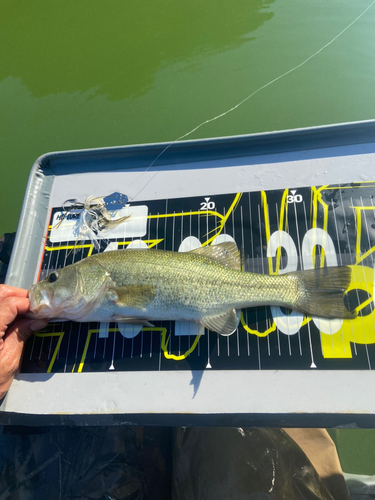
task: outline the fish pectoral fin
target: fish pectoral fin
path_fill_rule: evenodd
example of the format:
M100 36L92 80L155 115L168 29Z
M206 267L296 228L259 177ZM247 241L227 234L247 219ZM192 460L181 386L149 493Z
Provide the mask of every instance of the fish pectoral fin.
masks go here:
M226 313L220 315L212 316L208 316L203 318L198 322L206 328L214 332L227 336L232 334L236 329L238 325L239 321L237 314L235 309L232 310Z
M127 317L116 316L112 320L118 323L122 323L132 325L140 325L154 328L154 325L148 321L149 320L143 318Z
M125 307L136 308L141 309L145 307L155 298L157 289L151 285L126 285L128 286L123 286L111 288L110 291L115 295L114 300L115 304L119 307Z
M216 261L225 266L229 268L237 270L241 270L242 266L240 253L237 246L235 242L224 242L219 244L202 247L197 248L188 252L198 254L210 259Z

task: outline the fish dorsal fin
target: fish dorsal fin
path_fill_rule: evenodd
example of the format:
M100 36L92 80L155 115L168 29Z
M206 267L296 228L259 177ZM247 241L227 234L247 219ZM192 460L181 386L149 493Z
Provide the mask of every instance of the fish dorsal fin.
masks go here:
M136 284L132 285L129 285L111 288L110 290L114 295L114 300L115 304L119 307L127 307L140 309L144 308L155 298L156 294L156 287L149 285L141 285Z
M239 320L235 309L233 309L226 313L219 315L205 317L198 321L203 326L208 329L219 334L228 336L234 332L238 326Z
M212 245L204 247L200 247L190 251L188 253L198 254L205 257L218 262L223 265L229 268L237 270L241 270L241 262L240 253L237 246L235 242L224 242L216 245Z

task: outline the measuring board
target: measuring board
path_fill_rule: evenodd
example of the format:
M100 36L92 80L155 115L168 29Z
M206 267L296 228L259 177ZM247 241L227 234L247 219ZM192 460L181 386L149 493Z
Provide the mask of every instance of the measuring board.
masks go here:
M352 282L346 297L348 309L359 311L356 320L322 320L284 311L278 307L258 307L241 311L239 327L230 337L207 331L195 323L155 322L155 328L103 323L54 323L32 337L27 343L21 367L21 373L40 372L124 371L191 370L246 370L371 369L375 364L375 322L373 311L375 228L374 182L219 195L131 203L119 213L112 213L113 220L128 214L131 218L113 231L118 233L101 242L100 251L138 247L142 248L181 251L225 241L234 241L243 249L247 271L272 274L324 266L350 265L352 270ZM90 240L78 243L65 240L79 233L82 210L71 211L65 219L61 206L51 210L51 218L41 263L39 280L55 270L98 252Z
M28 288L51 272L95 253L119 249L143 248L147 253L157 249L179 252L233 239L243 252L246 272L273 274L344 264L352 268L352 280L346 296L346 307L359 313L355 320L308 318L279 307L259 307L240 311L238 328L228 338L211 332L193 322L152 321L154 328L111 323L52 323L27 341L19 372L0 410L0 423L65 424L125 424L268 426L325 426L348 425L375 426L375 388L372 369L375 365L374 270L375 228L375 121L256 135L177 143L167 149L165 144L145 145L47 154L36 161L30 176L6 282L10 285ZM130 215L124 222L111 229L96 249L91 240L80 241L80 209L74 208L64 217L62 208L67 199L83 202L91 196L108 196L118 191L128 198L127 204L111 215L114 219Z

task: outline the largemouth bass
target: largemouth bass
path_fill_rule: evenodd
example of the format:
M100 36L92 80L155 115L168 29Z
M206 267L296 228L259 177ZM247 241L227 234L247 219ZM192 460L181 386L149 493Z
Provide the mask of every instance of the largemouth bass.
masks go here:
M212 331L228 336L236 329L238 322L236 310L263 305L283 306L308 315L329 318L355 318L345 307L343 296L350 283L351 271L349 267L333 267L314 270L293 272L281 275L261 275L242 271L239 253L235 243L228 242L196 249L185 253L156 250L119 250L106 252L89 257L52 273L42 281L32 286L29 292L31 312L38 318L56 318L84 322L120 322L149 325L151 320L194 320Z

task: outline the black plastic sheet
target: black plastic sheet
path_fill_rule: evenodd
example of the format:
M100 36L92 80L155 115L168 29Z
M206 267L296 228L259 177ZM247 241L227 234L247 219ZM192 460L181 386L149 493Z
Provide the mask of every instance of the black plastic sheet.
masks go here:
M350 498L344 482L335 499L331 494L302 449L281 429L188 428L190 429L175 429L174 434L173 455L172 496L173 500L227 500L232 499L243 500L346 500Z

